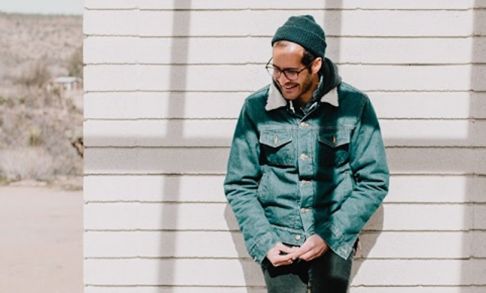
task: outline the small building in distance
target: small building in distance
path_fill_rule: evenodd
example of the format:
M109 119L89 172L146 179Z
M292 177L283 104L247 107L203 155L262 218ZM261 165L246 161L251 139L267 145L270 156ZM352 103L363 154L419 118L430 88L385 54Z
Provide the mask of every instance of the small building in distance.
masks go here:
M57 89L62 91L63 92L71 91L76 90L81 90L82 88L82 79L78 77L66 76L60 76L62 77L57 77L51 80L48 85L48 90L52 90Z

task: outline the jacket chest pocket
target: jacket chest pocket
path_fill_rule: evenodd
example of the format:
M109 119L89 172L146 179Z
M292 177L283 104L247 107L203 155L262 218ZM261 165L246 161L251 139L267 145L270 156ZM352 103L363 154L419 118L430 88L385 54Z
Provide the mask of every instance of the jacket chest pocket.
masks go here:
M259 141L261 146L261 158L264 163L268 163L269 165L284 166L291 166L295 165L295 149L292 142L292 136L290 130L265 130L261 132Z
M317 156L319 165L330 166L340 166L348 162L349 162L349 146L351 133L351 129L344 129L334 128L332 129L324 129L319 132L318 141L318 151Z

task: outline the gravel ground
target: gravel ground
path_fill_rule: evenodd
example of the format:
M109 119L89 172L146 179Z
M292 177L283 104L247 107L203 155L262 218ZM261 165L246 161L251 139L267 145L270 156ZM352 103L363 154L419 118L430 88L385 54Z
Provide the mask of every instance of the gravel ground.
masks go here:
M79 293L83 292L82 247L82 233L83 229L82 214L83 199L81 191L65 191L52 188L35 186L0 186L0 292L37 293Z

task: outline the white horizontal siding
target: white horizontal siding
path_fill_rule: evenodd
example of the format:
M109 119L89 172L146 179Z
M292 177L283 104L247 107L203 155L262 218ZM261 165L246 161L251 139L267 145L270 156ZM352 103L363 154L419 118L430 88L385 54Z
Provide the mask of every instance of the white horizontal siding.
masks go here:
M258 288L249 288L241 286L239 287L222 287L218 286L208 287L203 287L199 286L195 287L191 287L183 286L185 287L169 286L145 286L140 286L118 287L114 288L110 287L92 286L87 286L84 292L87 293L265 293L268 291L261 286ZM470 292L469 291L465 293L476 293L472 291ZM457 293L452 291L449 293Z
M88 35L149 36L179 37L184 36L272 36L279 24L284 23L291 15L310 14L322 23L327 24L326 33L331 36L428 36L432 37L443 36L463 37L482 33L485 29L473 27L471 10L437 10L433 12L417 10L389 10L385 11L375 10L274 10L270 12L272 17L268 17L270 11L230 10L222 12L210 10L191 11L183 10L172 11L168 10L86 10L84 14L84 32ZM477 12L481 17L483 12Z
M241 234L236 232L199 231L155 232L140 231L126 232L104 232L90 231L85 234L85 242L89 245L85 247L85 257L90 258L105 257L103 258L158 257L163 257L168 258L172 257L201 258L233 258L244 257L249 258L243 245ZM123 242L126 245L116 245Z
M88 119L155 119L178 118L192 119L229 118L236 119L239 113L244 100L250 93L246 92L227 93L215 92L188 92L182 93L174 92L170 93L164 92L138 92L134 93L126 92L119 93L108 92L85 93L84 116ZM397 92L368 92L379 118L394 119L414 118L433 119L455 119L486 118L486 93L454 92Z
M178 148L87 148L85 151L85 174L155 174L159 173L180 174L222 174L226 166L226 162L228 155L228 148L184 148L186 149Z
M238 228L228 204L218 203L96 203L87 203L84 210L84 228L90 230L199 230L236 231ZM427 205L419 204L405 204L385 203L383 207L377 212L367 225L366 230L404 231L408 230L419 231L466 231L470 229L486 229L485 215L473 214L474 213L486 212L486 207L460 204L431 204ZM413 211L414 216L409 215Z
M197 147L229 147L236 122L235 120L134 120L130 121L85 121L85 144L90 147L103 146L159 146L172 147L176 146ZM386 146L465 146L486 147L486 121L456 120L385 120L381 122L381 126Z
M140 284L149 285L216 286L259 286L263 285L263 279L260 270L256 264L251 260L217 259L219 260L207 259L98 259L89 259L85 261L85 283L91 285L115 284L124 285L136 285ZM244 276L245 269L250 275Z
M213 202L226 203L223 188L224 175L190 175L178 176L111 175L95 176L87 175L84 179L84 198L86 202L113 202L134 201L157 202ZM438 176L430 175L426 176L420 175L393 175L391 179L389 195L385 198L385 202L396 203L486 203L484 192L486 188L486 176L450 176L444 175Z
M221 174L225 171L229 148L186 148L168 147L166 148L86 148L85 153L85 174L92 174L214 174ZM482 148L471 148L449 147L440 148L434 147L397 147L387 149L387 156L392 173L399 174L473 174L486 174L486 149Z
M416 285L418 286L393 286L375 287L365 286L359 287L355 287L350 289L350 293L412 293L410 292L417 293L482 293L486 290L486 286L459 286L455 287L447 286L440 287L430 286Z
M469 285L485 285L484 275L486 274L486 260L479 260L475 259L469 260L371 260L364 261L353 281L354 285L380 285L385 286L392 283L396 286L419 285L433 285L437 284L453 286L466 284ZM466 274L462 273L465 271L469 272Z
M229 147L236 122L235 120L225 120L221 121L215 120L164 120L160 121L147 120L143 121L89 121L85 122L85 126L86 146L182 146L203 147L210 146ZM204 128L204 132L200 131Z
M413 92L369 93L377 114L380 118L393 119L402 119L406 118L411 119L415 118L434 119L440 118L445 119L455 119L486 118L486 93L448 92L434 92L428 93L420 92Z
M462 1L450 0L430 0L426 1L416 0L396 0L392 2L384 0L369 0L365 1L355 0L333 0L324 2L311 0L292 1L266 0L268 1L248 0L236 0L230 1L208 0L193 0L189 2L172 0L173 1L141 0L137 1L133 0L85 0L85 7L91 9L133 9L137 8L144 9L165 9L169 10L176 9L202 9L206 10L241 9L276 9L280 8L285 9L320 9L324 8L333 9L405 9L422 10L431 9L435 10L440 9L469 9L472 7L481 7L481 1L466 0Z
M155 258L250 258L245 249L242 237L239 232L209 231L135 231L123 232L89 231L85 234L85 258L132 258L136 257ZM360 237L360 247L356 256L357 258L424 259L457 259L468 258L473 255L482 258L486 257L486 249L482 244L486 238L486 232L439 231L433 232L393 232L381 231L379 232L365 232ZM478 245L465 246L464 242L478 243Z
M137 200L146 201L191 202L225 202L223 188L223 176L208 176L206 175L196 176L123 176L84 176L84 197L86 202L99 201L133 201Z
M172 65L86 65L85 70L85 90L89 92L94 91L247 91L260 88L267 84L270 78L261 65ZM472 69L475 75L471 76L471 66L467 65L396 66L380 65L343 65L339 67L340 73L346 81L365 91L378 91L382 90L393 91L401 90L408 91L467 91L472 88L477 91L486 90L486 85L480 83L481 77L486 75L486 65L473 65ZM443 71L447 71L448 75L443 75Z
M97 285L108 284L133 285L142 284L150 285L161 284L168 285L211 286L216 284L220 286L260 286L264 284L259 267L250 260L213 259L90 259L85 261L85 280L87 284ZM355 268L360 267L353 281L354 285L382 286L390 284L397 286L432 285L439 284L452 286L464 284L477 285L485 285L484 274L486 274L486 260L380 260L370 259L364 262L356 261ZM461 278L461 273L464 269L468 270L468 274Z
M248 93L242 93L194 92L174 93L160 92L159 93L149 92L128 93L98 92L85 94L85 104L84 113L86 118L91 119L133 119L148 118L152 119L173 118L236 118L239 113L245 97ZM223 105L217 107L213 105Z
M344 80L368 93L380 118L392 174L390 193L361 236L361 247L354 269L351 293L481 293L485 291L486 227L486 166L485 130L486 106L486 64L486 28L482 22L486 14L485 1L420 0L314 1L201 0L183 1L131 0L85 0L85 137L86 149L84 190L85 194L85 293L220 293L265 293L259 268L248 257L231 210L226 203L222 187L228 149L235 121L245 96L269 82L263 66L270 56L270 36L292 14L311 14L326 27L329 57L338 63Z
M265 289L241 287L203 287L199 286L195 287L175 287L169 286L165 287L153 286L141 286L119 287L116 288L106 287L87 286L84 293L267 293ZM423 286L419 285L417 286L411 286L375 287L371 286L353 287L350 288L350 293L424 293L484 293L486 286L467 286L455 287L445 286L441 287Z
M271 55L271 38L228 37L174 38L102 37L93 36L85 39L84 44L85 51L84 60L86 64L99 64L110 63L125 64L129 63L138 64L231 64L266 63ZM345 37L341 38L329 37L327 41L329 45L326 54L330 59L337 63L378 64L461 64L473 62L486 62L484 49L473 56L473 39L452 38L353 38ZM486 48L486 38L479 38L474 40L474 45L480 48ZM234 55L234 48L253 48L250 50L246 50ZM205 48L203 50L192 48Z

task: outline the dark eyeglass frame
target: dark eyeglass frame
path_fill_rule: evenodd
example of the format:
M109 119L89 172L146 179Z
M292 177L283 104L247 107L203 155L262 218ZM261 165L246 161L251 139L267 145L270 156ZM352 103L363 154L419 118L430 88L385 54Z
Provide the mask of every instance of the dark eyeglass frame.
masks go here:
M306 69L308 69L312 64L305 66L301 69L289 68L281 69L275 65L271 64L271 62L273 58L270 58L268 62L266 63L265 68L272 78L276 79L280 78L281 74L283 73L285 77L289 80L293 81L298 79L299 74ZM288 75L291 74L291 76Z

